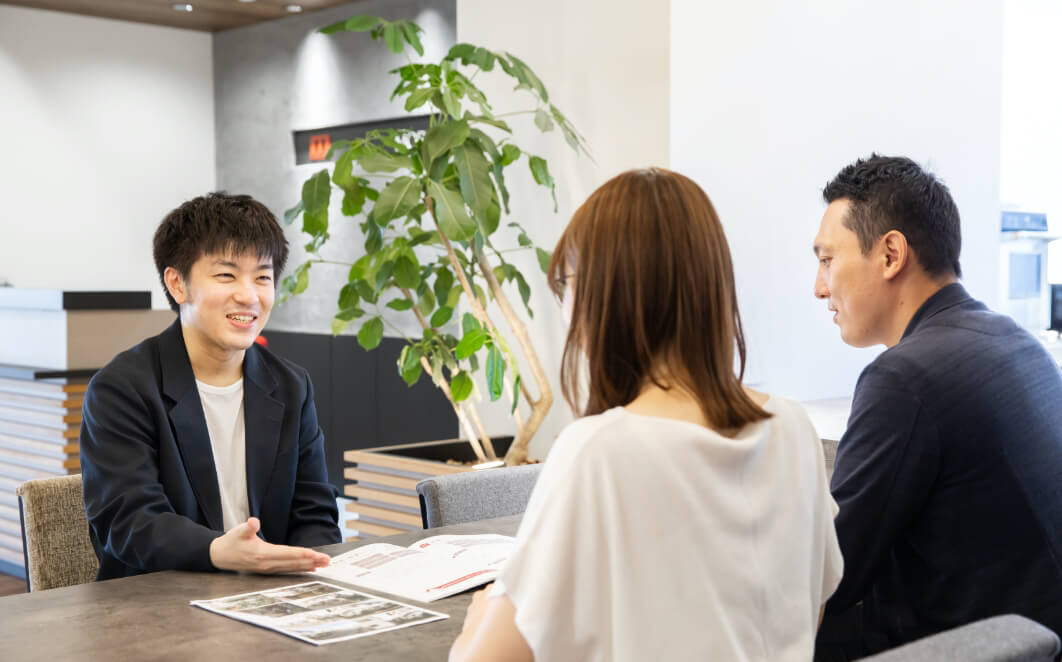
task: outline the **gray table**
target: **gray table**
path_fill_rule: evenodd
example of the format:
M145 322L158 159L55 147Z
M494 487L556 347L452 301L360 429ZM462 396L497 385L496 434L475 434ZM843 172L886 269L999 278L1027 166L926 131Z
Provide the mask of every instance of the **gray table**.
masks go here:
M304 582L304 576L271 576L169 571L0 598L0 661L13 662L24 660L124 660L169 659L218 661L231 659L266 660L318 659L351 662L445 660L450 645L460 631L471 595L467 592L431 603L427 608L448 614L449 619L324 646L316 646L188 605L190 600L213 598ZM430 535L446 533L495 533L514 535L521 519L519 515L389 537L381 540L404 546ZM343 543L319 549L333 555L366 543Z

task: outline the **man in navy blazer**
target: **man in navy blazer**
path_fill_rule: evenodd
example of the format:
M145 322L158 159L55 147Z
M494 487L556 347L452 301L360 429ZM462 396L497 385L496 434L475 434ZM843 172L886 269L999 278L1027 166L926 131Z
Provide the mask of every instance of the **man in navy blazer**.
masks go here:
M328 564L329 557L307 547L340 542L335 494L327 478L322 435L317 419L312 385L304 369L273 355L254 342L269 317L275 294L274 275L283 269L288 245L272 213L250 197L213 194L186 202L163 219L154 237L154 258L169 301L180 318L165 331L120 354L92 378L85 397L80 439L84 497L92 542L100 561L98 580L169 569L205 570L222 569L270 573L306 571Z
M845 565L843 579L827 604L814 659L824 661L855 659L976 620L1016 612L1062 633L1062 373L1039 341L1008 317L992 312L959 284L961 238L959 212L946 187L908 158L875 156L843 168L822 193L828 205L813 247L819 262L814 294L827 301L843 340L853 346L885 345L886 349L859 375L848 425L838 448L830 489L840 509L835 523Z

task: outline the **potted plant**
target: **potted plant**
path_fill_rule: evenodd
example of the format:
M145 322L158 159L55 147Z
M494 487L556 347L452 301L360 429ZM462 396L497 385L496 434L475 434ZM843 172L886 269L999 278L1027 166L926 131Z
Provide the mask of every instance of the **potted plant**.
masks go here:
M510 213L510 195L505 182L513 166L522 165L524 173L552 193L556 212L555 184L545 160L520 148L513 140L507 116L527 116L541 132L558 129L572 149L586 153L585 141L552 102L538 76L518 57L463 43L455 45L439 63L410 62L391 71L398 79L391 98L405 98L405 111L425 109L430 113L428 130L387 129L369 131L364 138L333 143L329 157L337 157L331 170L323 169L305 181L300 202L284 214L288 224L301 217L303 232L309 235L308 258L281 282L281 300L306 290L313 264L323 262L350 264L348 279L339 292L331 330L337 335L353 323L359 324L358 341L368 351L378 346L388 324L381 307L414 315L423 331L421 337L407 337L396 368L410 386L425 373L447 397L480 463L498 457L475 408L479 390L472 376L483 370L489 400L505 399L514 420L515 435L503 460L510 465L526 462L528 445L552 404L552 391L518 308L521 303L529 318L531 289L525 275L504 256L514 250L534 251L544 272L551 255L533 244L523 226L505 218ZM407 20L389 21L373 16L357 16L321 29L321 33L367 32L397 54L422 53L419 26ZM365 254L337 259L325 254L329 237L329 208L333 194L342 195L342 215L361 218ZM530 109L495 116L485 95L473 82L478 74L492 72L512 77L516 91L530 99ZM517 351L525 358L531 379L518 370ZM492 318L492 309L506 319L508 334ZM505 234L516 236L512 246L499 243ZM457 310L467 310L458 321Z

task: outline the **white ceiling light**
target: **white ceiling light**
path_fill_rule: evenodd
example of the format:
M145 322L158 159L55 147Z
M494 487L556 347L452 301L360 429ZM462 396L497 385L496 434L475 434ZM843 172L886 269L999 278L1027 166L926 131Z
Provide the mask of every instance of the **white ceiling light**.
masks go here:
M194 8L191 4L178 3L171 6L174 11L188 12L192 12Z
M238 0L239 2L244 3L251 3L256 1L254 0Z
M291 13L298 13L302 11L302 6L297 4L290 4L285 7L286 10Z

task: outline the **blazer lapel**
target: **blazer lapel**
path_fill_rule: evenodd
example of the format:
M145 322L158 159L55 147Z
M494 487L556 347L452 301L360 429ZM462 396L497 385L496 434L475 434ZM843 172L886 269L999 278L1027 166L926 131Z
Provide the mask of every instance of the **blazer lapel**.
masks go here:
M224 531L219 489L211 444L202 407L184 341L179 319L160 335L160 354L163 382L163 393L175 403L169 411L169 416L187 475L199 506L209 526L215 530Z
M246 471L250 516L261 517L261 504L275 467L278 445L285 408L285 404L271 396L277 385L275 377L262 359L261 350L257 345L252 345L246 352L244 362L244 402L246 446Z

